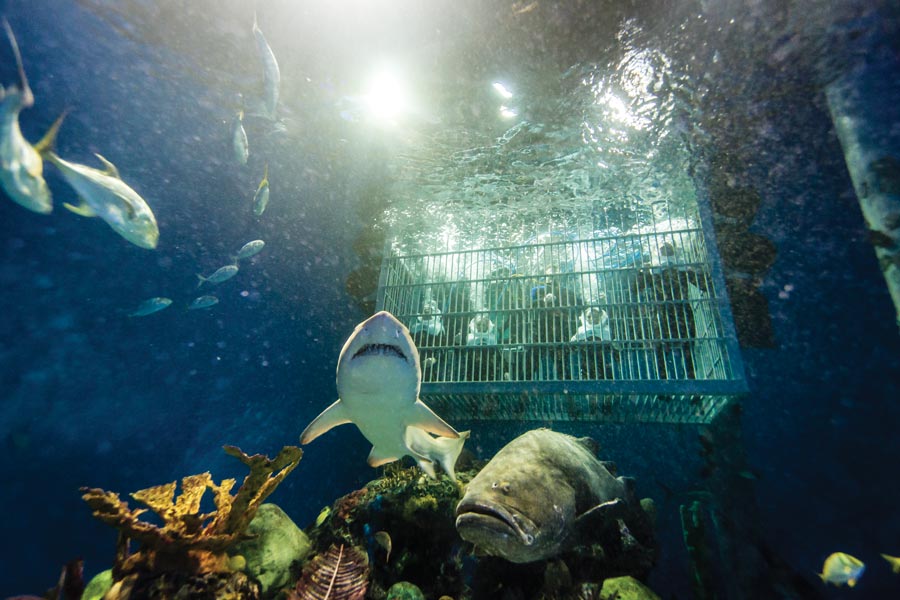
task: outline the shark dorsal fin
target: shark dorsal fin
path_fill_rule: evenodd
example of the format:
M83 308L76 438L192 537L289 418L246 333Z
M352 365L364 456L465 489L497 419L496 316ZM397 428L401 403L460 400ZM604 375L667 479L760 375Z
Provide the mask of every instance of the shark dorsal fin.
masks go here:
M100 154L95 153L95 155L103 164L105 168L103 172L108 175L117 179L121 179L120 175L116 166Z

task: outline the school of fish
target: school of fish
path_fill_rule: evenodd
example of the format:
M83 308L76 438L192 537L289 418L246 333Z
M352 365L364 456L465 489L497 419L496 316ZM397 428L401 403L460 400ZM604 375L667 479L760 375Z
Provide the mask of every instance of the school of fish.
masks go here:
M155 249L159 242L160 232L156 218L148 202L122 178L117 167L111 161L99 154L94 154L103 167L97 168L62 158L55 150L55 140L66 113L58 117L41 140L34 144L25 139L20 128L19 117L22 111L34 106L35 98L28 82L17 40L8 21L3 17L2 24L14 56L19 82L5 87L0 84L0 186L10 199L27 209L40 214L50 214L53 209L52 195L44 176L44 161L55 166L77 197L77 203L63 201L63 206L72 213L87 218L99 218L124 239L140 248ZM277 60L262 31L254 12L252 32L263 72L263 95L259 110L254 115L277 123L277 112L281 76ZM232 258L232 263L220 267L207 276L198 273L198 287L204 284L215 285L231 279L239 272L239 261L248 259L261 251L265 245L264 240L254 240L245 244ZM245 114L242 108L233 117L231 128L234 159L240 165L247 165L250 154L248 138L243 124ZM145 317L166 309L174 303L170 298L159 296L146 299L127 314L132 317ZM261 217L269 203L268 163L252 200L250 208L255 217ZM187 309L207 309L220 302L213 294L193 298Z

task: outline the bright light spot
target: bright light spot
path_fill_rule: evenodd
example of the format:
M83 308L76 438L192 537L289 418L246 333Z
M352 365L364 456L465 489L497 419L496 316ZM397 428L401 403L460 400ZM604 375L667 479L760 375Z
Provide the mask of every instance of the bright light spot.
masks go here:
M500 110L500 115L505 118L509 119L518 116L516 111L505 106L501 105Z
M371 78L367 91L364 96L365 102L372 116L382 121L391 121L406 110L408 106L408 95L402 81L392 72L384 70L377 73Z
M505 99L509 99L513 96L512 92L507 89L501 82L494 82L492 85L494 89L499 95Z

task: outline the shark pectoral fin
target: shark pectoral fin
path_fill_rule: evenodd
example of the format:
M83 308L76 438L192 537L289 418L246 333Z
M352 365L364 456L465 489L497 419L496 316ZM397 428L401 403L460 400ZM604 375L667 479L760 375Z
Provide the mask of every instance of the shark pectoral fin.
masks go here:
M66 209L78 215L89 218L97 216L96 212L84 201L82 200L80 204L77 206L64 202L63 205Z
M301 444L307 444L322 434L337 426L352 422L351 418L347 413L345 405L339 399L327 408L312 421L301 434L300 439Z
M401 457L379 452L377 447L373 446L367 459L367 463L373 467L377 467L397 460Z
M105 168L104 172L108 175L117 179L121 179L118 171L116 166L100 154L95 153L95 155L103 164Z
M436 414L420 400L417 399L407 422L407 426L414 426L434 434L451 438L459 438L459 433Z

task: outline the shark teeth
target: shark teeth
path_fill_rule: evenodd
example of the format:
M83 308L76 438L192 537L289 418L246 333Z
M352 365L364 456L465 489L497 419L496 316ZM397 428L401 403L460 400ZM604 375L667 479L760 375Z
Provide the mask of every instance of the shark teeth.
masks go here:
M354 359L361 356L378 355L389 356L393 356L401 359L406 360L406 357L402 351L397 347L389 344L377 343L373 344L364 344L353 356Z

